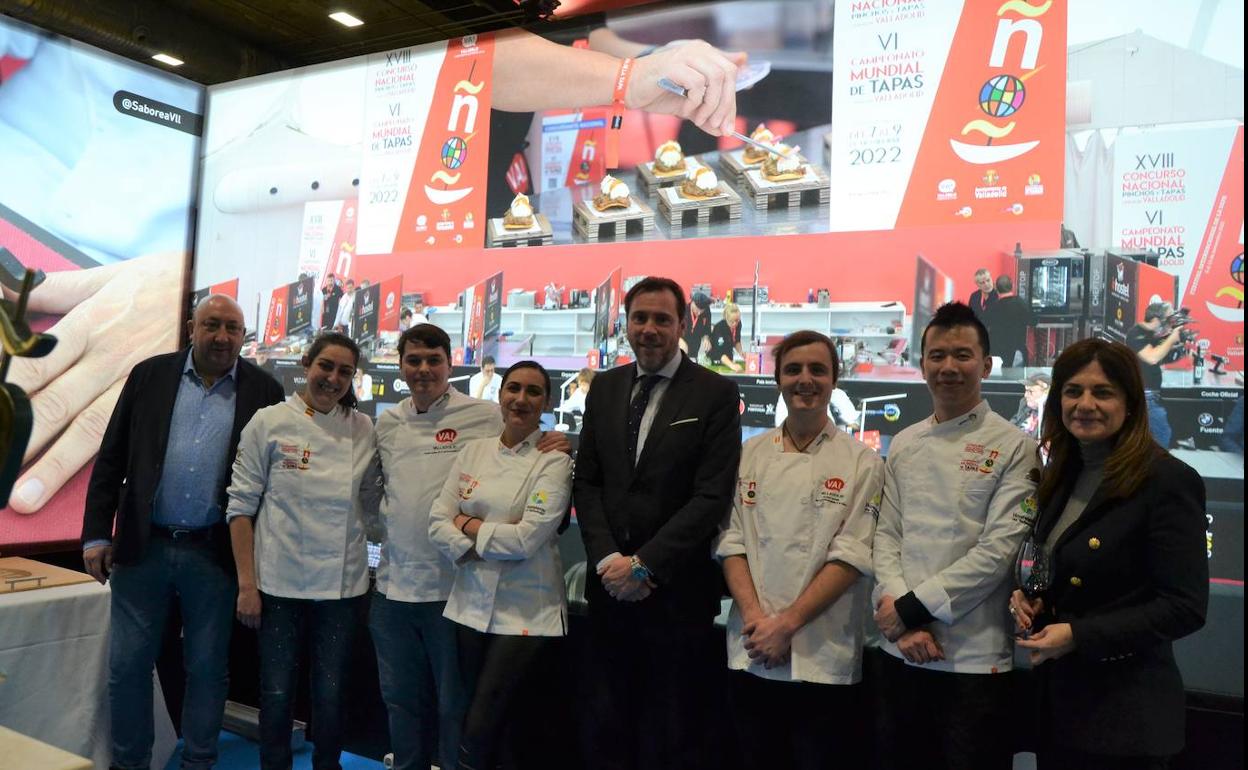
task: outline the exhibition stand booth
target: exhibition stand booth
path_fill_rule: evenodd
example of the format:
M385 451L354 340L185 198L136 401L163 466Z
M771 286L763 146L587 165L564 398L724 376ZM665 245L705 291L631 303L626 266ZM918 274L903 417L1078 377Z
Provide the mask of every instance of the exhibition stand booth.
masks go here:
M213 293L237 299L248 329L242 356L271 373L290 395L304 386L303 355L319 331L337 328L358 342L364 354L354 383L360 411L375 419L408 398L395 344L404 329L427 320L451 337L454 387L466 393L488 358L500 373L520 359L542 362L558 388L542 424L578 442L584 406L574 398L577 380L631 361L622 300L645 275L668 275L685 288L691 309L682 343L689 357L733 380L739 392L743 442L783 420L771 351L788 333L809 328L830 336L840 354L838 426L886 457L895 435L930 416L933 402L918 367L922 330L941 304L969 302L991 332L994 365L982 388L991 409L1034 434L1029 391L1070 343L1090 337L1127 341L1158 302L1170 305L1161 334L1184 329L1157 386L1172 432L1167 447L1205 480L1211 595L1206 627L1175 645L1189 699L1189 749L1175 767L1229 767L1216 743L1243 726L1243 218L1242 29L1234 34L1239 69L1192 50L1131 38L1123 20L1075 1L1032 5L978 0L653 3L379 53L205 87L0 18L0 281L12 290L26 267L43 271L32 297L32 328L59 335L64 352L55 364L12 372L35 401L35 439L0 522L0 552L79 569L82 512L95 449L131 366L186 343L179 331L196 304ZM0 585L0 726L104 763L107 587ZM709 136L667 111L564 104L531 84L578 76L576 53L601 44L601 31L654 48L693 38L748 55L737 76L737 138ZM379 759L388 745L372 646L362 634L349 691L348 749ZM556 766L576 767L576 676L557 672L531 729L548 736ZM585 649L584 553L575 520L560 541L572 618L565 654L571 671ZM231 701L258 704L253 633L235 625ZM1217 108L1188 106L1192 79L1219 68L1241 90ZM178 644L167 644L159 687L176 715L181 686ZM547 64L508 66L531 34L561 45ZM31 656L31 633L76 662L73 676ZM1171 97L1152 114L1138 105L1160 71ZM1105 83L1128 84L1126 96L1107 97ZM81 132L67 116L92 116ZM1017 697L1030 697L1021 671ZM1034 748L1020 731L1018 751Z

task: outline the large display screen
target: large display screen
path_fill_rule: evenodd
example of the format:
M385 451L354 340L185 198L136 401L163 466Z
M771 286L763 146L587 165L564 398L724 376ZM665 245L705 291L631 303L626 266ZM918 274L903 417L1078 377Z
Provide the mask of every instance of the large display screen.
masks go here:
M31 326L55 334L60 342L51 355L38 361L14 359L8 378L32 396L33 432L8 507L0 512L0 548L76 540L80 536L86 484L96 451L124 380L135 363L151 355L172 350L178 345L184 302L185 278L191 245L203 87L0 16L0 247L12 256L3 263L6 287L16 285L25 267L44 271L47 277L30 295Z
M990 330L1005 327L992 303L1017 291L1035 315L1021 349L999 361L983 392L994 409L1008 416L1022 409L1024 378L1047 369L1066 343L1090 335L1125 337L1154 297L1188 309L1192 327L1162 377L1174 451L1206 477L1216 509L1211 538L1216 585L1242 600L1242 566L1225 554L1242 547L1242 291L1243 131L1241 122L1124 133L1112 148L1112 238L1049 267L1044 260L1060 243L1070 141L1066 120L1068 4L989 0L858 3L827 0L728 1L592 13L538 28L468 36L214 86L206 92L169 76L0 20L0 246L50 274L31 301L42 329L55 324L63 346L40 368L16 363L11 377L36 395L36 428L29 468L15 487L15 508L0 514L0 543L67 541L78 537L86 472L121 383L135 361L176 345L195 186L199 189L192 296L222 291L238 298L251 331L244 353L296 386L301 352L319 329L340 328L361 341L367 360L357 388L369 413L380 413L405 396L393 343L413 315L447 329L464 380L488 354L502 365L537 357L561 380L631 359L619 318L621 297L638 277L657 273L677 279L713 327L735 328L741 342L711 361L705 336L684 341L690 356L738 380L747 433L776 424L769 351L785 334L810 327L834 337L845 361L839 385L857 414L858 434L884 452L895 433L930 414L930 399L916 366L922 327L940 301L976 302ZM687 75L727 64L737 73L720 116L733 118L708 134L709 115L685 109ZM624 56L634 59L622 114L610 105ZM713 134L728 127L775 150ZM1150 266L1127 255L1153 248Z

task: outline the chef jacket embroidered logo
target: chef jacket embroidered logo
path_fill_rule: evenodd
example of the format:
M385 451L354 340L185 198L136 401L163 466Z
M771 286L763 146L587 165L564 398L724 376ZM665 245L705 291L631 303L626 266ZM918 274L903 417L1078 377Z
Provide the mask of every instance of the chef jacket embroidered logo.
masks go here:
M1037 518L1038 510L1038 504L1037 499L1033 496L1028 496L1020 503L1019 508L1013 516L1014 521L1029 527L1034 525Z
M438 431L435 435L435 439L438 443L443 444L453 443L457 437L458 433L455 429L448 428Z
M832 503L841 505L845 505L847 496L843 491L845 487L845 481L839 477L831 477L824 481L816 494L815 499L816 504Z
M468 474L464 473L459 473L459 495L460 499L466 500L470 498L473 492L480 482Z
M878 522L880 511L880 507L882 500L882 492L877 492L866 505L866 511L874 520Z
M989 452L989 457L983 461L983 463L979 468L979 472L986 474L990 474L997 458L998 458L1000 454L998 450L993 450Z
M529 503L526 507L526 513L540 514L545 513L548 499L548 493L543 490L538 490L533 492L529 499Z
M756 504L757 491L756 490L757 482L742 480L739 484L745 488L741 495L741 500L742 504L751 506Z
M282 443L277 446L281 456L278 466L281 470L296 470L300 471L307 470L310 466L310 459L313 453L309 447L300 448L295 444Z

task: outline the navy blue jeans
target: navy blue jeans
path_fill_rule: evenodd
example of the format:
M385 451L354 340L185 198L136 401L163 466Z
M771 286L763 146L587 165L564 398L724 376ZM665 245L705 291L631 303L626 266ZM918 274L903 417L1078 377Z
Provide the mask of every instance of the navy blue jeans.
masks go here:
M111 577L111 632L109 652L109 694L111 711L112 765L119 768L149 768L153 742L153 670L172 600L179 600L183 624L184 663L187 676L181 723L184 742L182 769L210 768L217 760L217 745L228 688L228 650L237 593L235 575L218 561L214 545L153 537L138 565L115 565Z
M372 595L369 625L376 652L381 691L387 707L391 748L395 770L428 770L435 757L442 768L455 768L462 724L467 707L467 695L461 677L457 654L455 624L443 617L445 602L407 602L390 600L379 592Z
M1172 429L1168 421L1167 411L1162 402L1159 391L1146 390L1145 394L1149 427L1155 441L1165 449L1169 449L1172 436Z
M264 770L289 770L292 765L291 739L299 660L305 647L310 648L311 668L311 734L313 745L312 770L337 770L343 743L342 693L354 636L363 619L366 596L329 600L290 599L262 593L261 624L258 635L260 659L260 767Z

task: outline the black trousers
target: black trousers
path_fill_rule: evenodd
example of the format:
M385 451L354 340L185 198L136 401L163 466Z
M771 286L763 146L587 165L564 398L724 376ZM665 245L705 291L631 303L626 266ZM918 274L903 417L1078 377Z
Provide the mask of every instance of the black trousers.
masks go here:
M460 670L470 700L461 735L458 765L460 770L493 770L498 767L517 768L541 768L543 748L524 744L520 731L509 729L523 722L522 711L538 700L536 690L542 683L547 654L556 648L562 638L535 636L509 636L484 633L456 624Z
M719 755L726 725L726 647L722 630L715 629L710 618L699 622L672 620L642 602L590 608L591 646L589 724L584 734L585 767L594 770L710 770L720 768Z
M737 743L744 768L780 768L798 770L820 770L833 767L843 770L866 769L868 737L861 685L835 685L767 680L746 672L732 670L729 674L730 700Z
M889 770L1012 770L1012 755L1009 701L1010 680L1007 674L964 674L932 670L906 664L902 659L880 652L884 699L880 767Z

